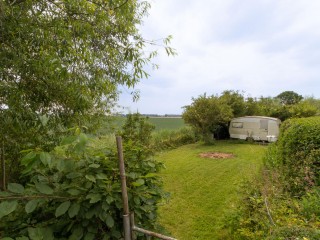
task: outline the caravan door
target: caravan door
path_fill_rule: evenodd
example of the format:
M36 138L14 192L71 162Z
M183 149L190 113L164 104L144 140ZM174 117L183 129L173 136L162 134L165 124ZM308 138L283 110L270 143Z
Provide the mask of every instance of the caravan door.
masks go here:
M268 126L268 141L271 142L275 142L277 140L279 133L279 123L276 121L269 121Z
M265 141L267 140L268 130L269 124L269 120L267 119L260 119L260 135L259 133L260 140Z

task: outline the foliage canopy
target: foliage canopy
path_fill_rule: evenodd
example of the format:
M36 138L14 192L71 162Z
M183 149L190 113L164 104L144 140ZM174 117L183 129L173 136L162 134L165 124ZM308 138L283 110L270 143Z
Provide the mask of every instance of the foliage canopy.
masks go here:
M211 96L207 97L205 93L197 98L193 98L192 104L184 107L184 111L182 116L185 122L193 127L196 131L196 132L202 136L204 141L208 142L213 139L213 135L214 133L220 125L225 125L229 121L230 121L233 115L232 112L232 108L224 101L215 96Z
M290 105L295 104L299 102L303 99L303 97L297 93L293 91L285 91L281 93L275 98L278 98L281 102L282 104L286 105Z
M119 85L131 88L142 78L148 77L148 73L144 69L146 65L151 64L151 59L155 56L156 52L145 54L144 50L145 44L155 43L142 38L138 28L151 5L145 1L127 1L115 0L111 1L89 0L41 0L37 1L27 0L7 0L0 2L0 119L1 123L0 134L3 138L6 152L6 159L16 159L20 150L39 146L49 151L58 143L66 128L76 126L85 126L90 129L94 129L97 125L98 116L109 113L117 99ZM168 45L170 37L163 40L163 44L168 54L172 54L173 50Z

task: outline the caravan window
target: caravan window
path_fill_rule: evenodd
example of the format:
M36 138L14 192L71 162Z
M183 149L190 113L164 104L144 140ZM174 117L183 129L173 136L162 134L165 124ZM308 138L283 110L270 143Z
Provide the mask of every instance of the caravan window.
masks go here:
M268 128L268 120L264 119L260 120L260 129L263 129L267 130Z
M233 128L243 128L243 123L241 122L233 122L232 125Z

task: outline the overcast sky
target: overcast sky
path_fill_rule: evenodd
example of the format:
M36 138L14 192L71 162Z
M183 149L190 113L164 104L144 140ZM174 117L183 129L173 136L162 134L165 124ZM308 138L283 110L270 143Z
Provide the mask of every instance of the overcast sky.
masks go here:
M245 96L258 97L275 96L284 91L294 91L304 96L313 96L320 99L320 0L198 0L194 1L178 0L149 0L152 6L144 24L141 28L142 34L146 39L157 39L172 35L173 39L171 45L177 50L178 55L174 57L167 57L164 51L160 49L159 56L153 61L160 65L160 69L150 72L150 78L140 82L136 87L140 92L140 100L134 104L128 90L121 87L122 93L119 103L125 108L124 112L132 112L164 114L179 114L183 111L182 107L191 104L191 98L196 97L205 92L209 95L218 94L225 90L236 90L243 91Z

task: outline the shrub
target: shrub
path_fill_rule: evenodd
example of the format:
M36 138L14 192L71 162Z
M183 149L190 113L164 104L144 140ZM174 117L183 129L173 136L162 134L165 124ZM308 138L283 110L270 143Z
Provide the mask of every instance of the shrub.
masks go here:
M291 119L284 122L281 127L279 139L275 146L278 150L274 150L273 154L269 154L267 158L268 163L281 169L286 180L288 191L294 194L302 195L307 190L319 184L320 178L319 172L320 168L320 117L313 117L311 118Z
M272 234L272 235L266 238L266 240L318 240L320 237L320 231L316 229L306 227L296 226L292 225L294 226L289 226L281 227L277 228Z
M175 148L186 144L195 143L198 139L193 130L191 127L184 127L177 130L161 130L153 133L152 136L152 148L158 151L162 150Z
M308 222L312 221L316 221L320 222L320 189L318 188L316 188L309 192L304 196L302 198L300 204L301 208L301 212L303 216Z
M320 239L319 223L320 213L319 177L320 157L320 117L312 117L314 118L296 119L291 119L284 122L281 127L280 132L279 141L269 146L265 159L265 165L260 174L253 182L248 183L243 187L243 191L240 196L241 201L227 219L230 235L236 239L255 239L282 240L280 239L311 240Z
M38 149L29 150L21 162L24 167L23 172L26 184L8 183L8 191L0 193L0 238L5 237L11 239L121 239L123 230L121 189L119 176L117 154L114 148L105 147L101 144L93 144L87 136L76 130L76 135L65 138L60 146L49 152ZM153 159L151 153L145 150L144 146L150 144L145 140L150 138L146 134L150 134L149 130L144 131L145 124L138 117L132 120L140 123L133 124L129 131L127 127L122 133L123 137L124 155L126 162L127 181L129 202L130 209L135 213L136 223L150 229L154 229L157 213L157 204L165 195L161 188L161 182L157 175L158 170L162 168L162 164Z

